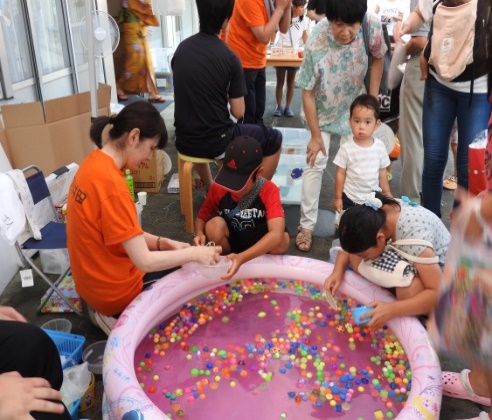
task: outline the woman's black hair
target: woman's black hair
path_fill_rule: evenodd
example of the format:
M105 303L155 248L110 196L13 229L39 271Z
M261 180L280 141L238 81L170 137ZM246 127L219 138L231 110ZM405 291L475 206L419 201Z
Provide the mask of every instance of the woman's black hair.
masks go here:
M376 210L364 204L351 207L345 211L340 220L339 227L339 238L342 249L348 253L355 254L366 251L377 244L377 233L386 225L386 212L381 208ZM383 205L401 206L395 199L386 196L380 193L376 193L376 198L380 199Z
M225 21L230 19L233 12L235 0L196 0L197 9L199 18L200 32L206 33L211 35L215 35L219 34Z
M349 24L361 23L367 11L367 0L326 0L326 16L329 21L340 21Z
M146 101L142 100L130 104L124 107L117 115L109 117L103 116L96 118L93 122L90 129L90 135L91 139L98 148L103 148L102 135L104 128L109 124L113 125L109 131L109 141L117 142L125 133L129 133L132 129L137 128L140 130L140 141L158 138L157 149L163 149L167 143L168 136L165 124L160 114L153 105ZM119 147L125 147L122 143Z

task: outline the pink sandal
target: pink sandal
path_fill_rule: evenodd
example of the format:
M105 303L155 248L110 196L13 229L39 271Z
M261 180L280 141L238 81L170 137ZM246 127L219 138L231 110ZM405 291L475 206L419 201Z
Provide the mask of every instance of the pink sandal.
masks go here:
M490 406L491 402L490 398L483 397L476 395L470 385L468 377L470 370L468 369L463 369L460 373L443 371L442 374L443 395L454 398L463 399L467 399L483 406Z

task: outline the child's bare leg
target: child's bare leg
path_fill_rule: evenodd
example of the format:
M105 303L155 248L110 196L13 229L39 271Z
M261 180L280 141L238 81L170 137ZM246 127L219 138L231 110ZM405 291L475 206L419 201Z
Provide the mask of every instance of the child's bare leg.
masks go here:
M411 283L409 287L399 287L395 288L397 300L403 300L408 299L416 295L424 290L425 288L422 282L419 277L415 276Z
M230 244L228 239L229 237L229 230L225 221L222 217L218 216L211 219L206 223L205 228L205 234L208 241L213 241L216 246L222 246L222 254L230 254L231 250Z
M290 244L290 237L288 233L284 232L282 239L282 242L276 247L269 252L269 254L276 255L280 255L284 254L287 250Z
M276 68L276 76L277 80L276 87L276 96L277 106L281 108L282 106L283 89L285 81L285 77L286 69L281 67L280 68Z
M294 94L295 82L296 70L289 69L287 72L287 83L286 104L286 108L290 108L293 98Z

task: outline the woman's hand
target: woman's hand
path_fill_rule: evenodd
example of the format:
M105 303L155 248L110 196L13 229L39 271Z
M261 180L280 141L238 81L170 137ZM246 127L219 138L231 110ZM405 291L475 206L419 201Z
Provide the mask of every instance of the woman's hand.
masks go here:
M55 400L61 401L62 397L61 393L51 387L48 381L42 378L24 378L17 372L7 372L0 375L0 404L1 418L5 420L29 420L33 418L30 413L33 411L62 414L66 409L63 404L50 401Z
M220 259L220 255L222 251L222 246L198 246L193 250L196 254L196 262L206 265L214 265L218 263Z
M366 324L372 328L380 328L384 325L391 319L396 316L392 312L393 307L393 303L389 303L377 301L373 301L366 306L375 308L374 309L360 317L361 321L370 317L373 318Z
M10 321L14 321L27 322L27 320L18 312L13 308L12 307L4 306L0 306L0 320Z

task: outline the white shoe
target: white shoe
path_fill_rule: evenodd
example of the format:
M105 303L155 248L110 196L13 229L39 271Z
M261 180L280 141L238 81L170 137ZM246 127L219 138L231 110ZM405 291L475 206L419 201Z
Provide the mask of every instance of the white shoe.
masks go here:
M96 322L97 326L103 330L105 334L109 336L117 321L117 318L112 317L103 315L95 311L94 315L94 319Z

